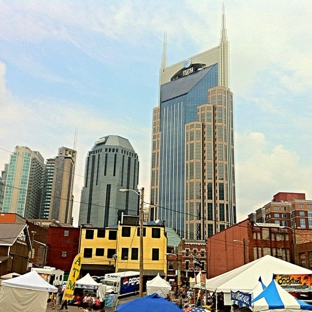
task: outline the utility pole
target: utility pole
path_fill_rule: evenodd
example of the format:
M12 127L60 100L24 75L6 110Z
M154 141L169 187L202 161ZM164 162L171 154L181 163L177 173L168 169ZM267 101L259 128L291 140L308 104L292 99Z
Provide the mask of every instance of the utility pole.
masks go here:
M140 280L139 291L140 297L143 297L143 273L144 275L143 258L143 215L144 197L144 187L142 187L140 194L140 201L141 199L140 206L139 216L140 226Z
M139 270L140 274L139 293L140 297L143 297L143 276L144 272L143 263L144 259L143 258L143 219L144 213L143 215L144 201L144 187L142 187L141 190L137 191L132 189L120 189L120 192L125 193L125 192L129 192L131 191L137 194L140 198L139 220L139 225L140 235L139 240L140 238L139 245L140 249L139 258Z

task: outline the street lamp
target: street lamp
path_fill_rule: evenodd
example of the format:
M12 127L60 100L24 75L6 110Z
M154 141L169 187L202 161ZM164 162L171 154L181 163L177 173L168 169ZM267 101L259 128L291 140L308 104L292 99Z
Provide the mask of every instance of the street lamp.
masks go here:
M139 211L140 239L140 251L139 268L140 274L139 293L140 297L143 297L143 272L144 274L143 267L143 216L144 196L144 188L143 186L139 192L135 190L131 189L120 189L120 192L125 193L125 192L129 192L131 191L135 193L139 196L140 196L140 207Z
M244 264L246 264L246 247L245 249L246 245L245 238L242 240L233 240L233 242L239 242L243 244L243 250L244 260Z

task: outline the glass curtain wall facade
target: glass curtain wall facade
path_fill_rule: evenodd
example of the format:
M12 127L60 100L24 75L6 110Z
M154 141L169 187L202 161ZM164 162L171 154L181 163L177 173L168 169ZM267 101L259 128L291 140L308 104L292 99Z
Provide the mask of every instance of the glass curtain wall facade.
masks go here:
M139 161L138 156L127 139L117 136L110 135L106 137L99 139L88 154L86 161L85 172L85 182L82 190L79 219L79 225L84 224L91 224L95 227L104 227L117 225L120 219L122 214L137 216L139 207L140 197L135 193L138 189L139 169ZM136 191L129 191L121 194L120 189L127 189Z
M219 46L171 66L166 66L165 48L160 73L160 102L158 107L154 109L153 118L152 168L151 173L151 219L157 219L165 220L168 227L174 228L180 236L189 239L203 239L226 228L236 222L235 203L233 121L232 93L228 90L228 45L225 29L224 14L221 35L221 42ZM202 115L202 109L207 111L206 115ZM220 93L221 97L216 96Z
M38 151L32 151L27 147L23 147L17 146L10 158L10 162L7 168L7 174L6 179L2 212L16 213L26 218L33 218L35 219L39 217L39 213L42 191L42 176L44 168L44 159Z

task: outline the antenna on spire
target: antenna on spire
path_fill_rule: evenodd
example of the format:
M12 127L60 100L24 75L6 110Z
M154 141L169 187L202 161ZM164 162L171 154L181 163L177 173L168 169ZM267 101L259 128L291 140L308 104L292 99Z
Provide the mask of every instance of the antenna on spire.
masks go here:
M222 23L221 38L221 42L225 41L227 40L226 31L226 26L225 11L225 6L223 2L222 9Z
M76 147L77 137L78 130L79 129L75 128L74 143L73 149L76 150Z
M162 58L161 67L162 69L166 67L167 66L166 63L166 58L167 42L167 34L165 31L164 35L163 50Z

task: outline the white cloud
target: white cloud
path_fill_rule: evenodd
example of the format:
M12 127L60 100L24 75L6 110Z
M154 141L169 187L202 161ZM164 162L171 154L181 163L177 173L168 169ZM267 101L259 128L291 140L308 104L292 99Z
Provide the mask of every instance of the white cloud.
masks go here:
M311 100L312 34L311 29L312 1L257 1L225 1L228 35L230 42L230 74L231 88L234 93L235 112L241 113L237 116L237 127L241 128L236 134L237 210L243 215L269 201L277 191L309 191L310 159L305 156L310 150L306 143L310 140L312 112L310 106ZM86 81L85 77L63 74L61 70L52 72L44 60L39 60L40 54L48 55L51 47L57 47L60 55L68 53L81 54L99 67L107 64L126 68L129 63L138 63L138 73L142 63L147 64L154 80L160 61L164 30L168 33L168 65L217 45L220 37L222 1L148 1L104 1L18 1L14 2L0 1L1 18L0 39L5 43L0 52L1 59L6 63L30 75L37 76L46 81L69 85L77 84L77 89ZM56 97L28 98L18 97L6 89L5 64L0 62L0 139L2 148L12 151L15 145L28 145L31 149L40 150L45 158L55 155L60 145L73 145L75 128L79 128L77 146L79 163L77 167L77 174L82 176L84 172L84 161L86 154L96 139L106 134L118 134L128 138L139 155L141 172L140 184L148 191L149 181L151 129L140 127L140 120L124 114L116 117L99 106L97 110L85 100L83 104L73 100L63 99L58 93ZM125 94L123 102L126 108L133 103L128 97L129 90L122 89L121 95L105 105L113 106ZM151 107L150 115L143 117L151 119L152 108L158 104L144 91L151 102L140 104ZM0 151L0 164L9 161L9 152ZM75 199L79 201L82 181L77 179ZM143 81L138 79L136 83L141 86L134 93L142 93L141 85ZM89 85L95 84L94 77L87 77ZM101 86L97 89L88 88L88 92L102 91ZM289 141L280 145L283 135ZM280 118L276 124L271 117ZM74 50L61 48L70 45ZM155 79L155 95L157 91L157 79ZM34 54L33 46L39 47ZM112 73L108 74L117 81Z
M94 142L101 137L106 135L115 134L122 136L128 139L139 156L140 168L149 168L150 140L150 130L138 124L133 128L134 120L126 120L122 115L119 120L111 119L109 115L100 114L79 103L72 103L64 102L54 99L42 101L34 100L30 103L12 96L5 86L5 64L0 61L0 104L1 108L0 121L0 164L8 163L10 155L16 145L28 146L30 149L39 151L45 159L56 156L58 148L61 146L74 147L75 135L77 129L77 138L76 142L77 156L77 162L75 180L75 217L79 208L80 194L83 183L84 167L85 158L88 152L92 147ZM149 171L141 170L140 175L140 186L149 187Z
M307 197L311 196L310 191L312 168L312 163L307 166L300 163L300 157L297 152L285 149L282 145L277 145L273 146L262 133L245 132L243 133L236 133L235 142L235 146L237 154L236 169L237 210L238 214L240 220L246 218L249 213L254 212L257 208L261 207L272 199L274 194L281 192L301 192L306 193Z

